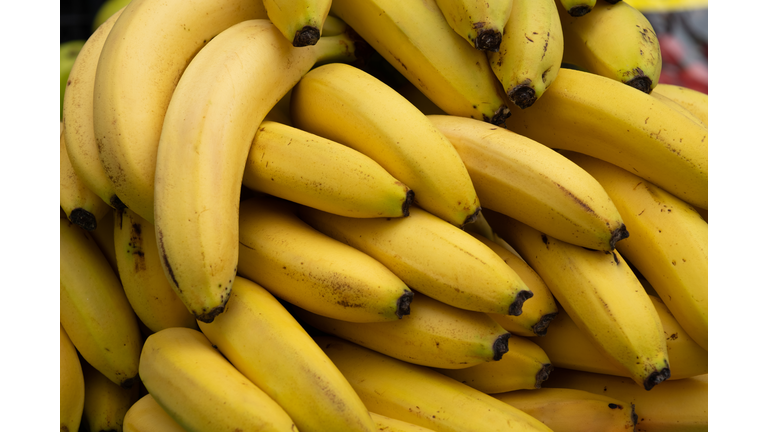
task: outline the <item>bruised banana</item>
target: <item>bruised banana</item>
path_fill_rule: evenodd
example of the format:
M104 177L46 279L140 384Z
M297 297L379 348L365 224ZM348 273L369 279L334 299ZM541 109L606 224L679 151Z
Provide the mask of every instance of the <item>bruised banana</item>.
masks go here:
M455 32L463 38L473 47L481 51L498 52L504 30L505 23L509 20L513 9L513 0L435 0L448 23Z
M330 10L331 0L263 0L263 5L269 18L292 45L296 47L301 47L315 45L322 35L323 25Z
M61 123L60 140L60 206L70 221L84 229L91 231L95 229L99 220L103 218L111 209L100 197L93 192L74 170L67 152L63 123Z
M60 324L60 416L61 432L78 432L83 412L85 392L84 376L81 362L76 349L63 327Z
M115 431L122 431L126 413L134 403L138 401L140 393L140 385L135 385L127 389L120 387L90 365L86 363L83 365L85 384L85 395L83 413L83 420L88 426L90 431L98 432Z
M146 394L130 407L125 415L123 425L123 432L144 432L148 431L159 432L185 432L185 429L174 420L157 402L151 394Z

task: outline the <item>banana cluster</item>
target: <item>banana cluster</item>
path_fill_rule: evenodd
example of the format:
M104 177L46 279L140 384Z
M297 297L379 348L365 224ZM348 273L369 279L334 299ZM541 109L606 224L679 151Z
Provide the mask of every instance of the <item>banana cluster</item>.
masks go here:
M61 431L124 431L548 431L707 430L708 381L708 198L707 95L658 82L662 58L649 21L627 3L602 0L298 0L133 0L96 29L81 50L68 79L60 125L60 251Z

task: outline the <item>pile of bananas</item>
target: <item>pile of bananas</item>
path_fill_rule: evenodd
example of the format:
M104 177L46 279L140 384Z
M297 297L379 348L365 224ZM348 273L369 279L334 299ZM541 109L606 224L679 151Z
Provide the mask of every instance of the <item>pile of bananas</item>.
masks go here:
M61 126L60 259L61 431L551 431L690 431L707 430L708 364L708 169L707 95L658 82L662 63L654 31L641 13L623 1L589 0L164 0L134 0L98 27L82 48L67 81Z

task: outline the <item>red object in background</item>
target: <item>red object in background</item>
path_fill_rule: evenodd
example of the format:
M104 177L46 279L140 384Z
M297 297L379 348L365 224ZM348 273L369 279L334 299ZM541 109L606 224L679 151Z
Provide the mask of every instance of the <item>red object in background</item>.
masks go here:
M660 13L646 13L648 18L655 30L659 41L662 57L662 70L659 82L687 87L708 94L708 79L707 10L702 8L697 10L679 11Z

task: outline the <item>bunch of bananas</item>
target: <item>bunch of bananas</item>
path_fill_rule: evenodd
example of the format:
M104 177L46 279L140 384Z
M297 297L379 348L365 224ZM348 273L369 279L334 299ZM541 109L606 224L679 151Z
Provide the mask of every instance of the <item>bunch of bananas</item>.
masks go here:
M192 431L690 431L707 429L708 270L708 196L707 95L658 82L661 60L655 33L643 15L626 3L602 0L294 0L133 0L96 29L81 50L66 84L61 125L60 253L61 431Z

